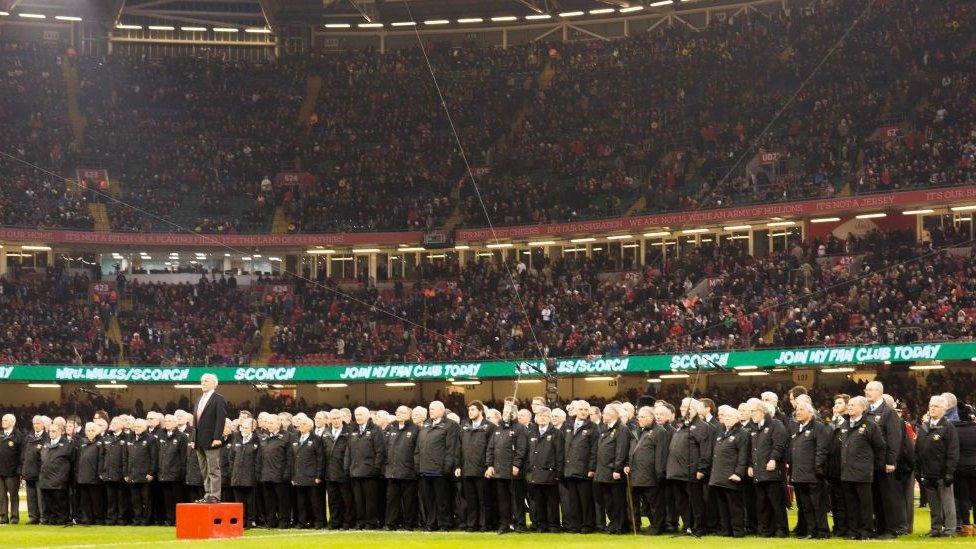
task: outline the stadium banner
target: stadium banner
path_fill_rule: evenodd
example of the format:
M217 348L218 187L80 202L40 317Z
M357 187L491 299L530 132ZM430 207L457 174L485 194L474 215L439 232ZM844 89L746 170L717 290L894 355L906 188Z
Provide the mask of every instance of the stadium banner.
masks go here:
M487 228L456 230L455 241L466 242L488 241L497 238L514 238L563 235L624 230L637 230L656 227L676 227L778 216L799 216L860 211L867 209L879 210L925 204L936 205L976 199L976 186L926 189L816 200L670 213L554 224L495 227L494 234ZM0 228L0 240L6 241L54 244L176 246L278 247L328 245L380 245L422 241L424 232L382 232L303 234L229 234L123 233L13 228Z
M457 363L384 364L235 367L229 366L140 366L128 367L61 365L0 365L0 382L65 382L194 383L206 372L215 373L221 383L313 382L353 382L398 380L507 379L518 377L541 377L545 362L538 360L492 361ZM976 342L943 342L897 345L882 345L729 351L698 353L556 359L556 375L563 377L596 374L620 374L709 371L729 371L748 368L813 368L825 366L944 360L967 360L976 356Z

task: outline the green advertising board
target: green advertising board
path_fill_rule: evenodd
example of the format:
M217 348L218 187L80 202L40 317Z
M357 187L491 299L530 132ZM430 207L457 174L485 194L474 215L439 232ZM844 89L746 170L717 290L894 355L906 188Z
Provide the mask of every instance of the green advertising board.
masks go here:
M222 383L296 382L300 383L408 380L489 379L509 379L517 377L539 377L545 365L539 360L452 363L325 365L247 367L205 366L134 366L130 367L59 365L0 365L0 382L45 382L196 383L205 372L214 372ZM589 358L565 358L556 360L557 375L563 377L599 374L616 374L706 370L719 371L747 367L764 369L909 362L936 360L967 360L976 356L976 342L945 342L922 344L857 346L820 348L771 349L751 351L727 351L704 353L641 355Z

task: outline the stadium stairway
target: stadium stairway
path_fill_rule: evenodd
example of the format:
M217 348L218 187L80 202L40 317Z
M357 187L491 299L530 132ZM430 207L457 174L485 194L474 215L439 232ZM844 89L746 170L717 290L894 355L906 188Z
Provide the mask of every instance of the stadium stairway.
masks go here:
M289 222L282 206L276 206L271 229L271 234L284 234L288 233Z
M109 321L106 332L108 339L116 343L120 349L124 349L121 329L116 315L113 315ZM128 362L124 356L124 351L120 351L118 359L119 364L128 364Z
M77 150L81 150L84 142L84 130L86 123L86 119L81 112L79 100L79 82L77 70L72 62L65 60L61 65L61 69L65 84L67 108L68 115L71 126L74 145Z
M105 204L101 203L89 203L88 206L89 211L93 218L94 222L94 228L96 232L106 232L110 231L110 226L108 214Z
M268 365L272 355L271 345L271 339L274 333L274 323L270 317L264 320L261 330L262 338L262 343L256 357L252 357L251 364L258 366Z
M626 217L635 215L643 211L646 206L647 201L645 196L641 196L636 200L635 200L627 210L624 215Z
M306 81L306 88L304 97L299 109L297 121L298 125L300 126L306 123L314 112L322 85L322 78L317 75L309 75Z

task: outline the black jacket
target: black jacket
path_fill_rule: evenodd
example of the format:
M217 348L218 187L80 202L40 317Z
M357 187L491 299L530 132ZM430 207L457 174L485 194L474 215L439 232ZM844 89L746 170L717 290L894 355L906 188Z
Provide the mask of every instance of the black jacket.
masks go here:
M787 458L790 468L790 477L793 483L815 483L827 477L827 465L831 433L830 428L815 419L811 419L804 428L800 430L800 424L795 423L793 432L791 432L789 449Z
M360 433L359 425L353 425L349 435L349 440L346 452L345 466L351 478L362 478L381 477L385 466L386 450L385 438L382 430L369 418L362 433Z
M333 438L331 425L322 438L323 446L325 453L325 470L326 480L332 482L344 482L348 480L348 470L345 465L345 457L349 439L348 432L344 427L337 437Z
M486 462L487 448L495 429L494 425L483 419L478 427L474 428L471 422L464 423L460 429L460 460L461 476L466 477L483 477L487 467Z
M230 444L231 450L231 478L230 487L255 487L260 481L260 440L253 432L247 443L243 443L243 438L239 437L236 441Z
M23 479L27 481L33 481L38 480L41 466L41 452L43 448L49 440L47 433L43 432L39 435L32 431L28 433L24 439L21 472Z
M784 463L790 438L783 423L767 415L761 426L757 424L755 429L751 433L751 445L749 466L753 468L753 481L758 482L784 481ZM775 459L775 467L773 471L767 471L767 462Z
M420 428L415 453L415 464L418 474L429 476L453 476L454 471L460 461L460 438L458 424L446 418L442 418L435 427L430 419Z
M384 476L388 479L416 479L417 475L415 459L416 446L418 438L419 429L412 421L407 420L401 429L396 422L391 423L386 433L387 458Z
M960 452L959 439L954 425L943 417L933 427L930 421L925 421L919 426L915 443L916 454L918 459L918 476L924 480L939 480L955 474L959 460Z
M290 481L291 466L290 461L291 454L289 450L290 444L290 436L285 432L280 431L273 435L269 435L260 442L259 462L260 482L286 483Z
M210 449L214 441L222 441L227 411L225 398L215 391L210 397L198 419L194 422L195 430L193 439L197 449ZM195 414L199 400L194 403L193 413Z
M232 451L231 446L235 438L232 434L223 439L219 454L220 465L221 483L222 490L231 486L232 462Z
M501 423L495 430L486 451L486 466L494 468L495 472L494 479L509 480L513 478L512 471L513 467L518 468L520 472L518 478L524 478L524 467L526 462L528 449L528 434L526 428L514 421L510 423Z
M101 437L101 444L100 479L104 482L123 482L125 462L125 435L121 431L117 434L109 432Z
M865 415L878 426L885 443L885 453L884 460L879 469L883 469L885 465L897 465L902 455L905 433L904 424L897 412L888 407L886 403L882 402L875 411L866 410Z
M317 486L316 479L322 482L325 468L325 454L321 439L310 432L306 441L302 443L300 434L293 438L291 444L291 480L293 485L300 486Z
M730 430L719 433L715 438L710 479L708 485L729 489L740 490L746 478L749 456L749 438L742 428L737 422ZM730 477L734 474L739 476L740 481L733 481Z
M560 430L550 425L546 430L544 434L540 434L538 427L531 429L529 433L528 456L526 471L526 479L529 484L544 485L551 485L557 483L562 477L562 470L564 462L564 442Z
M841 477L841 461L843 442L846 438L848 432L847 425L847 418L845 414L843 422L839 424L832 420L826 424L830 432L830 439L828 445L828 452L827 473L828 479L835 481L839 481Z
M976 476L976 423L969 421L955 424L957 436L959 440L960 456L957 468L958 473L966 473L972 476Z
M163 430L162 435L156 439L159 445L158 456L158 481L163 482L175 482L184 483L186 475L187 451L187 438L175 430L170 434ZM196 458L195 451L191 457Z
M194 439L194 433L189 429L181 434L187 442L187 446L185 470L185 484L188 486L201 487L204 483L202 473L200 469L199 462L195 449L190 449L189 445Z
M630 442L628 464L630 468L631 485L638 488L645 487L654 487L662 485L666 475L667 459L667 454L670 442L670 433L661 425L654 424L639 433L637 440Z
M597 447L599 436L599 431L591 421L585 420L577 431L575 428L576 418L571 420L567 420L562 429L565 443L565 454L564 474L565 478L588 478L588 474L596 471Z
M55 443L49 441L41 448L41 462L38 480L38 487L42 489L67 489L72 477L72 465L74 461L75 447L63 436Z
M677 425L671 437L666 471L668 480L688 481L695 480L696 473L700 472L706 475L711 467L712 447L712 428L698 417L687 424L682 422Z
M79 440L75 454L75 465L74 467L76 483L80 485L93 485L101 483L100 476L102 453L102 437L98 436L93 440L89 440L84 437Z
M157 475L158 455L158 443L151 434L145 432L140 435L134 436L125 444L125 466L124 471L127 482L137 484L150 482L146 477L150 474L154 479Z
M841 480L845 482L856 482L867 483L873 481L874 470L884 467L886 447L880 429L866 413L855 424L849 419L847 426L841 428L843 439L841 451Z
M617 421L605 431L600 433L597 445L597 457L594 481L605 483L614 483L625 482L623 470L627 462L632 434L626 426ZM615 480L612 473L619 473L620 478Z
M4 434L2 429L0 429L0 477L11 477L20 476L21 472L21 464L23 449L23 434L14 427L9 436Z

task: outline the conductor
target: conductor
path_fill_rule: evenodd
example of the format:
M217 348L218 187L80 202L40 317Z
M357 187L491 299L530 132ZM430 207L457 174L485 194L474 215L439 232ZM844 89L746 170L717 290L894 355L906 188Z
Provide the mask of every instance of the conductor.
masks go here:
M226 416L226 402L223 396L215 392L218 382L217 377L211 373L206 373L201 378L201 387L203 394L195 406L195 420L196 428L193 441L201 473L204 480L204 496L194 503L219 503L221 491L220 453Z

